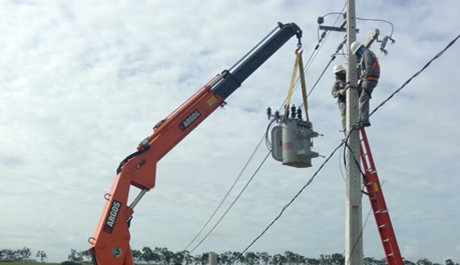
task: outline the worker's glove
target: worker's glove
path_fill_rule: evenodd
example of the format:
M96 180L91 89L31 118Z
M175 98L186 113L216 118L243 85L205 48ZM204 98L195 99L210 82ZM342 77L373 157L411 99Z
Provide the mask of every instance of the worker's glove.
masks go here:
M346 89L341 89L340 91L339 89L339 94L342 95L346 95Z
M357 85L358 87L362 85L363 79L359 79Z

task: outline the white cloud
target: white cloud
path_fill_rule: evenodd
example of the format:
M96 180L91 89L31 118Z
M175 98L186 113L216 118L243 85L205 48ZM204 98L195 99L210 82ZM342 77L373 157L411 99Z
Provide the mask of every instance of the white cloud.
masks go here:
M214 76L234 63L281 21L298 23L304 31L305 60L317 43L316 17L343 8L343 1L312 3L273 0L269 1L234 1L230 3L207 1L199 5L193 2L170 1L166 3L139 1L135 6L126 1L108 4L91 1L65 2L43 1L39 4L25 1L1 1L0 71L0 197L3 219L0 223L0 248L20 248L26 245L35 250L46 250L51 261L64 261L72 248L82 250L87 248L86 238L92 235L104 202L102 195L108 190L119 161L135 150L137 143L150 133L153 125L165 117ZM384 190L403 255L412 260L427 257L439 263L447 256L458 262L460 258L458 243L459 233L458 194L453 187L459 186L457 161L460 128L457 115L459 111L456 66L460 47L457 43L371 118L373 125L368 131L380 176L385 181ZM277 108L286 95L296 41L291 41L248 79L238 91L228 98L228 106L212 115L159 163L157 173L157 187L146 195L137 207L131 230L133 247L161 246L180 251L203 225L241 169L265 131L267 123L264 113L266 107ZM378 53L382 68L382 80L375 91L371 107L376 106L421 67L458 34L457 1L440 3L429 1L358 2L358 17L388 19L395 25L396 45L388 46L389 56ZM342 157L333 158L316 179L263 238L251 249L276 253L291 250L312 257L335 252L342 253L344 244L344 185L338 168ZM270 159L211 237L197 251L241 251L253 240L310 177L323 160L316 158L314 168L303 170L287 169ZM315 140L315 150L327 156L341 140L339 114L330 93L332 79L329 68L310 98L310 114L316 130L326 136ZM343 36L336 33L330 36L307 74L308 87L312 86ZM366 228L365 241L365 256L384 257L372 216ZM232 194L233 199L267 152L263 145ZM389 34L390 26L380 23L359 21L360 41L374 28L379 27L383 35ZM326 23L332 24L336 16L327 16ZM344 63L343 57L338 57L334 63Z

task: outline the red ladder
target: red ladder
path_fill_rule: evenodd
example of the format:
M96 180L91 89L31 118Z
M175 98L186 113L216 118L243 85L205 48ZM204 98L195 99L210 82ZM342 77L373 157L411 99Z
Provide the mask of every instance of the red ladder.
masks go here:
M365 176L364 178L364 182L372 208L379 232L385 253L388 265L404 265L391 221L387 206L386 205L383 193L378 176L369 144L366 133L364 128L360 130L361 134L361 145L360 154Z

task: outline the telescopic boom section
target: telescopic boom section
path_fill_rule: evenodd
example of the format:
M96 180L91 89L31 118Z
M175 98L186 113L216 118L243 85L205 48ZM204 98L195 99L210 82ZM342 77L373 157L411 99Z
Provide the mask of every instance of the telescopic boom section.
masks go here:
M295 23L285 24L279 23L277 28L273 31L241 60L229 70L225 70L213 79L166 118L155 126L152 134L139 144L138 151L130 155L121 162L109 193L105 195L106 202L96 230L94 236L89 239L90 249L94 264L101 265L132 265L133 261L129 245L130 236L129 229L129 224L133 214L133 208L144 194L155 186L156 166L158 161L163 157L213 112L219 107L226 104L224 100L230 95L255 71L293 36L297 36L300 45L300 40L302 32ZM140 195L129 206L127 201L131 185L141 189Z

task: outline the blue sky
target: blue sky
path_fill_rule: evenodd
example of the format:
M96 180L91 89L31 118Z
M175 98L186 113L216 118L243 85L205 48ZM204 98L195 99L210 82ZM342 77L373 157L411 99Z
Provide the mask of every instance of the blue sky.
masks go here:
M222 70L229 68L275 27L277 22L295 22L305 31L303 40L306 59L317 43L317 17L343 8L345 1L174 1L110 1L17 1L0 2L0 59L0 210L4 218L0 222L0 248L30 247L33 251L45 250L50 261L64 261L72 248L82 250L87 248L87 238L92 236L119 161L134 151L139 141L151 133L151 128ZM438 263L450 258L460 263L460 219L458 186L460 130L457 78L460 44L456 44L373 116L368 133L395 229L403 256L414 261L425 257ZM131 230L133 248L160 246L176 251L182 250L195 235L213 211L240 171L265 131L267 124L265 109L278 107L286 96L296 42L291 40L227 99L226 109L217 111L164 158L158 165L156 188L149 192L137 207ZM382 70L381 82L374 92L371 109L385 99L459 34L458 2L453 0L411 2L407 4L377 0L372 2L357 1L357 16L385 19L394 23L396 44L388 46L389 56L378 53ZM309 257L344 251L345 184L340 173L341 157L336 156L270 231L252 247L250 251L267 251L273 254L290 250ZM319 157L312 168L299 170L285 167L270 159L217 229L195 252L241 251L258 235L307 181L323 160ZM315 140L315 151L327 156L341 141L339 111L329 92L333 81L332 65L309 99L310 115L316 131L325 135ZM306 75L308 89L312 86L342 39L342 34L330 35ZM364 254L378 258L384 256L372 216L364 230ZM357 38L362 41L377 27L383 36L389 34L390 26L379 22L357 21L361 32ZM233 199L268 151L261 148L231 195ZM363 197L363 216L367 215L370 203ZM325 24L333 24L336 16L327 16ZM335 62L344 63L345 59L339 55ZM301 103L299 92L293 103Z

